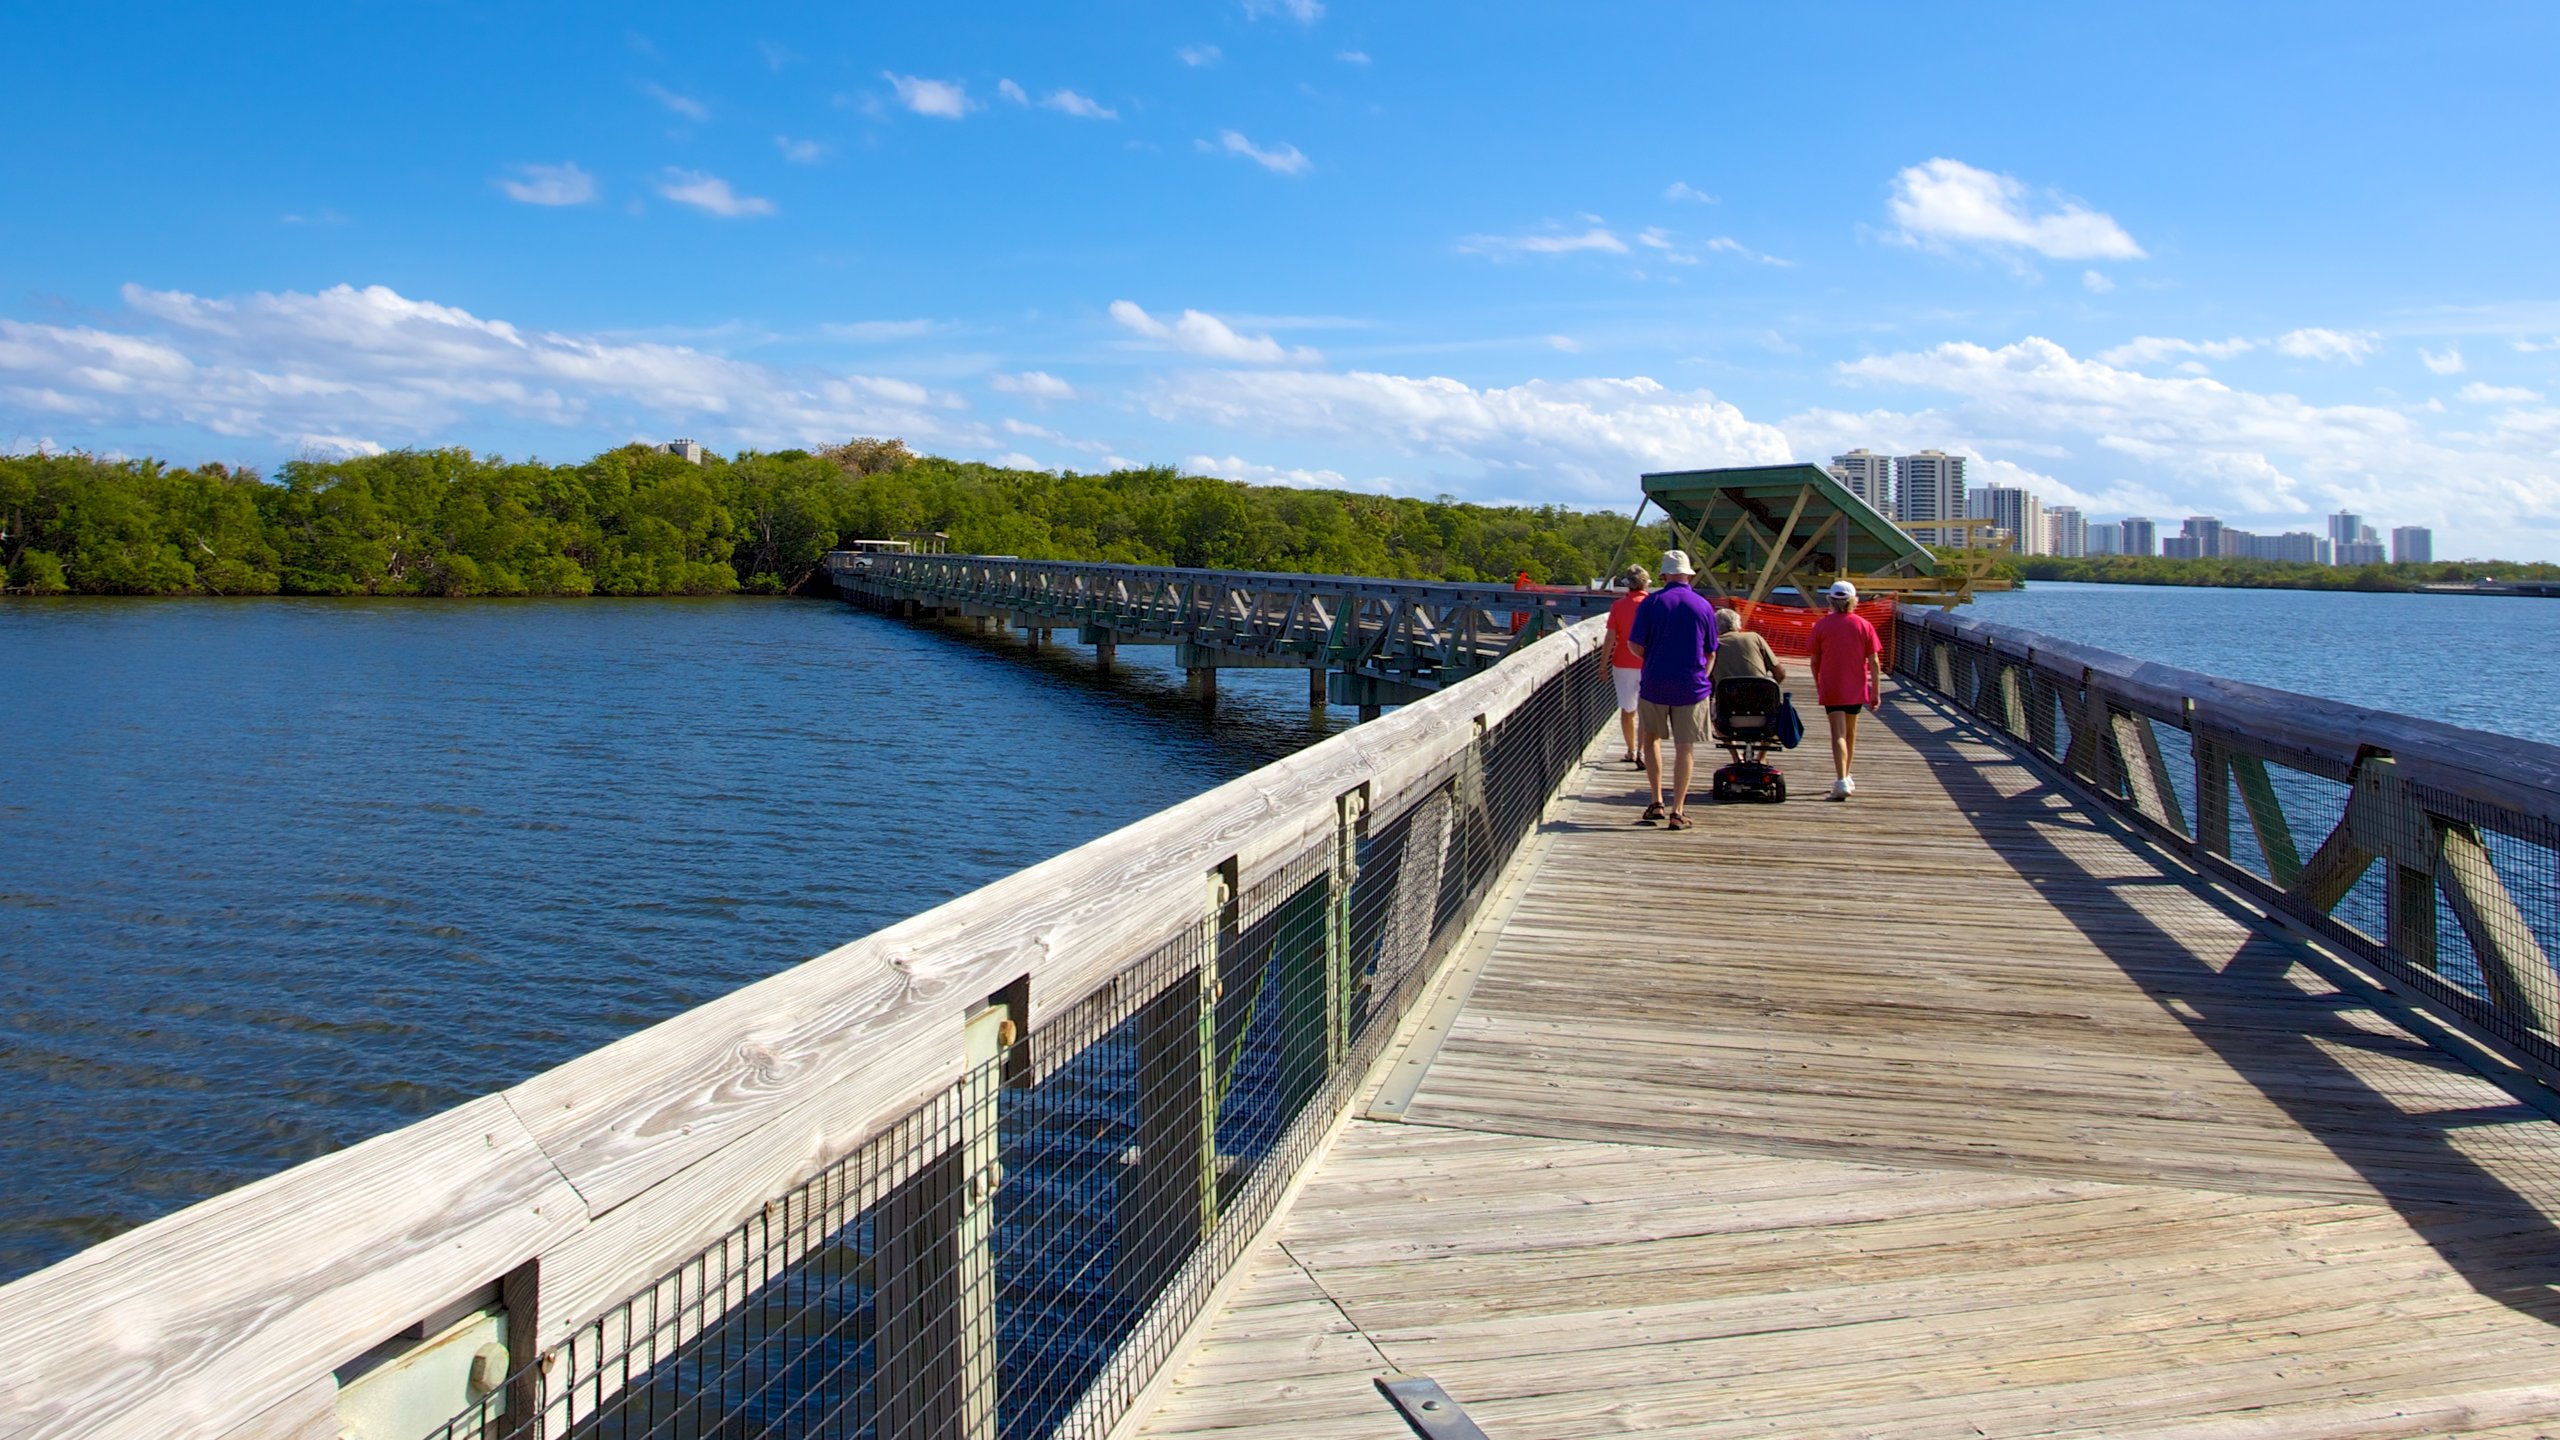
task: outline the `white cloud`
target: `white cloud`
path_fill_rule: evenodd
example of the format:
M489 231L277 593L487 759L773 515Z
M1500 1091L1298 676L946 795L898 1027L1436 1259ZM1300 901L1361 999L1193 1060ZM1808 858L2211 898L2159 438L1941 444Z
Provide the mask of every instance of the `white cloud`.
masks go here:
M2522 404L2541 401L2544 397L2540 392L2521 387L2505 387L2473 382L2462 387L2458 394L2462 400L2476 404Z
M709 108L699 100L670 90L653 82L644 82L642 90L668 110L686 119L696 122L707 122L710 117Z
M1629 253L1629 245L1612 230L1602 225L1593 225L1579 233L1553 231L1514 236L1472 235L1463 237L1456 243L1460 252L1497 256L1528 254L1550 255L1592 251L1623 255Z
M1079 118L1113 120L1118 118L1117 112L1084 95L1068 89L1061 89L1052 92L1040 102L1045 107Z
M776 213L776 206L767 198L738 195L726 180L699 172L670 168L662 173L656 188L665 198L723 218L766 216Z
M1933 248L1967 245L2003 252L2031 252L2055 259L2136 260L2146 258L2143 250L2113 218L2066 197L2046 196L2047 207L2036 213L2025 185L2014 177L1983 170L1943 156L1898 172L1887 207L1902 242Z
M1733 254L1756 263L1782 268L1792 268L1796 262L1756 251L1729 236L1716 236L1704 241L1703 248L1709 251Z
M2421 430L2419 413L2371 405L2320 405L2289 394L2243 391L2209 378L2153 376L2074 356L2050 340L2030 338L1996 349L1965 343L1859 360L1838 367L1844 379L1941 391L1957 397L1953 408L1932 414L1932 444L1962 437L1994 453L2040 443L2102 465L2111 456L2197 512L2295 519L2346 504L2457 530L2465 523L2482 526L2474 553L2515 553L2520 539L2542 553L2560 537L2560 446L2532 432L2532 412L2521 412L2487 436Z
M776 73L780 72L797 57L785 47L770 41L759 40L756 46L769 70Z
M1243 156L1273 172L1291 176L1302 175L1311 168L1311 161L1292 144L1283 143L1271 148L1258 147L1236 130L1221 131L1219 147L1226 152Z
M2086 269L2081 277L2084 289L2094 294L2103 294L2111 292L2116 288L2116 282L2106 275L2094 269Z
M2155 364L2176 356L2198 356L2218 360L2255 350L2261 342L2239 337L2218 341L2193 341L2173 338L2141 336L2128 343L2100 352L2096 357L2100 362L2111 365L2132 365Z
M988 383L991 389L1001 393L1014 394L1044 400L1062 400L1074 398L1077 393L1068 382L1041 371L1028 371L1019 373L998 373L991 376Z
M1248 461L1237 455L1219 457L1195 453L1184 460L1183 467L1186 472L1252 484L1282 485L1300 488L1336 489L1355 488L1342 472L1330 469L1280 468Z
M599 188L594 177L574 163L564 162L558 165L526 164L516 167L516 177L497 180L498 187L512 199L523 203L546 206L572 206L590 203L598 198Z
M2379 337L2370 331L2345 332L2320 328L2305 328L2289 332L2274 341L2274 348L2285 355L2316 360L2341 360L2357 365L2379 349Z
M821 332L831 337L861 342L895 341L922 337L940 328L940 322L931 319L920 318L904 320L880 320L832 323L820 325Z
M2458 345L2454 345L2439 353L2423 348L2418 351L2421 362L2429 372L2439 375L2451 375L2464 373L2467 367Z
M1283 15L1302 24L1311 25L1324 15L1325 7L1321 0L1243 0L1243 9L1248 18L1261 18L1265 16Z
M1319 436L1365 444L1382 443L1500 473L1514 494L1547 499L1623 500L1636 471L1787 460L1792 456L1784 435L1705 391L1675 392L1648 378L1529 381L1515 386L1478 389L1453 379L1360 372L1199 370L1164 378L1144 400L1162 418L1204 422L1237 431L1276 436Z
M1221 360L1268 364L1286 362L1309 365L1321 361L1320 353L1308 347L1285 347L1268 335L1244 336L1216 317L1197 310L1186 310L1171 324L1158 320L1133 302L1124 299L1113 301L1108 310L1115 322L1136 335L1169 344L1183 352Z
M179 430L270 443L287 453L307 445L349 454L388 444L451 444L474 427L531 425L559 431L571 445L595 445L639 433L691 434L726 444L771 447L825 443L858 433L903 435L913 443L975 448L987 442L984 427L952 418L966 402L903 378L770 368L684 346L530 330L375 286L211 298L128 285L123 289L128 325L123 330L0 322L0 409L42 412L59 431L79 425L84 441L115 443L138 432Z
M1581 353L1584 348L1581 342L1569 336L1556 334L1545 337L1547 345L1560 352L1571 354Z
M1221 48L1213 44L1182 46L1175 52L1178 59L1184 65L1195 68L1204 68L1217 64L1222 57Z
M1372 62L1371 57L1365 52L1357 50L1344 50L1337 53L1335 57L1338 62L1360 66L1369 66Z
M883 71L881 75L893 85L899 103L915 114L936 118L961 119L980 106L967 95L964 84Z
M1030 99L1024 88L1009 78L999 79L997 90L1000 97L1017 106L1028 106Z
M2538 353L2547 351L2560 350L2560 336L2556 336L2547 342L2537 342L2519 338L2511 342L2512 348L2520 353Z
M1663 199L1676 202L1683 201L1707 204L1718 203L1717 198L1683 181L1674 181L1663 193Z
M782 157L794 164L815 164L823 160L827 152L826 147L822 142L809 139L794 139L786 135L775 135L775 144Z

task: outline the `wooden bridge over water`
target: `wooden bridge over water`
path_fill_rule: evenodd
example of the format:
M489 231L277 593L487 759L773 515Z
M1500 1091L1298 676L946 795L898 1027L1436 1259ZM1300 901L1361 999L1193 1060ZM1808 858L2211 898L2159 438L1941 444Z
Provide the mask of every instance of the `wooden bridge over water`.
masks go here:
M0 1291L0 1435L13 1437L1062 1436L1378 1437L1482 1434L2387 1436L2560 1434L2559 1135L2560 751L2166 669L1942 615L1900 625L1897 691L1866 731L1856 800L1710 810L1685 834L1634 826L1636 776L1615 765L1598 621L1553 627L1463 680L1143 822L504 1092L136 1230ZM1408 1426L1376 1381L1430 1378L1450 1399Z

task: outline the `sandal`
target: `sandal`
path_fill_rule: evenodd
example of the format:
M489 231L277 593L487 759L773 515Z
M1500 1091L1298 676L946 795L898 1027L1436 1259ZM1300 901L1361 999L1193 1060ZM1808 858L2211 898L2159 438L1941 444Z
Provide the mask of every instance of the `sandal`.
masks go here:
M1684 830L1693 828L1693 823L1685 813L1674 813L1669 816L1665 827L1670 830Z
M1658 801L1647 806L1638 823L1654 823L1664 820L1667 812Z

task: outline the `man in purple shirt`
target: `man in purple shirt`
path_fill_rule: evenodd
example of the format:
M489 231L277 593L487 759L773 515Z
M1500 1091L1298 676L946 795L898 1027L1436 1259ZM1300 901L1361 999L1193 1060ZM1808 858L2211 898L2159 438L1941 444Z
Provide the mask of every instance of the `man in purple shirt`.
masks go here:
M1640 744L1649 779L1652 798L1639 823L1661 822L1673 830L1692 828L1684 804L1693 775L1695 747L1705 738L1712 657L1719 640L1712 605L1693 588L1695 570L1686 551L1674 549L1664 553L1660 569L1663 585L1637 607L1626 638L1641 662L1638 715ZM1674 743L1671 803L1666 811L1659 741L1667 735Z

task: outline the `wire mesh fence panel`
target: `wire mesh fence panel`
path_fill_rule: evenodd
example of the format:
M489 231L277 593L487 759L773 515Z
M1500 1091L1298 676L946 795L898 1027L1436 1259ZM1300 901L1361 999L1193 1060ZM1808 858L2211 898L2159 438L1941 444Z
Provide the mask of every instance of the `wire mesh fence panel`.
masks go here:
M1003 1159L995 1238L1001 1430L1005 1440L1041 1436L1074 1405L1198 1241L1202 1202L1197 1132L1202 968L1210 949L1205 924L1201 932L1164 946L1111 987L1032 1031L1027 1042L1032 1082L999 1093Z
M2274 909L2371 963L2407 990L2552 1072L2560 1072L2560 977L2551 963L2560 934L2560 807L2550 786L2560 761L2550 748L2467 732L2147 666L2120 682L2098 672L2121 659L2070 649L2055 663L2042 660L2031 634L1927 616L1905 628L1900 675L2024 743L2107 805L2137 818L2221 877L2236 879ZM2114 683L2158 708L2164 685L2189 685L2185 711L2202 729L2107 698ZM2005 676L1984 678L1991 656L2013 645ZM2468 777L2438 785L2412 776ZM2214 719L2206 725L2197 707L2210 700Z
M429 1440L754 1440L1026 1440L1104 1435L1150 1378L1344 1109L1435 969L1614 707L1599 653L1563 667L1378 815L1344 796L1334 839L1258 865L1252 884L1236 894L1236 861L1203 875L1199 924L1118 970L1100 989L1026 1029L1018 998L996 995L969 1011L961 1079L546 1353Z

